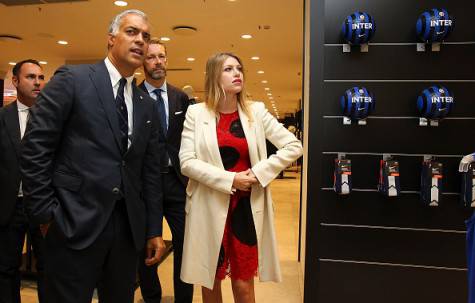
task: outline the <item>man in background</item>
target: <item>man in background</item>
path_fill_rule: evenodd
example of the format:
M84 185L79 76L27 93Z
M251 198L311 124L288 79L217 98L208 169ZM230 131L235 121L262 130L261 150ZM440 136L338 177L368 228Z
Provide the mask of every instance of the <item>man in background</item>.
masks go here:
M21 265L23 248L26 234L29 233L36 261L38 288L38 297L40 303L46 302L44 298L42 237L38 226L29 222L24 208L22 186L20 170L20 143L24 135L30 108L35 102L37 97L44 85L44 76L43 71L37 60L29 59L17 63L13 68L13 74L12 81L17 91L17 100L0 109L0 209L0 303L20 303L20 285L21 279L19 270Z
M163 199L163 214L167 221L172 233L172 237L174 265L173 274L175 303L191 303L193 298L193 285L182 282L180 278L185 222L185 190L188 180L181 174L178 155L185 116L189 103L187 95L182 91L166 82L168 60L166 48L158 39L154 38L150 40L148 51L143 66L146 80L138 86L155 100L156 109L160 119L160 142L161 146L160 151L156 156L160 158L161 168ZM162 295L161 283L157 273L157 265L149 266L139 263L139 278L142 295L146 303L160 303ZM162 218L155 218L161 222Z

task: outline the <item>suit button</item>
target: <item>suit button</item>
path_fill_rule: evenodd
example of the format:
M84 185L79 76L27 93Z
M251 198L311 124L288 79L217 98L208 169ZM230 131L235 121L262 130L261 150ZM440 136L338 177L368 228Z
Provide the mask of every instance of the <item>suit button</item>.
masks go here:
M121 193L120 192L119 188L116 187L112 189L112 193L117 194Z

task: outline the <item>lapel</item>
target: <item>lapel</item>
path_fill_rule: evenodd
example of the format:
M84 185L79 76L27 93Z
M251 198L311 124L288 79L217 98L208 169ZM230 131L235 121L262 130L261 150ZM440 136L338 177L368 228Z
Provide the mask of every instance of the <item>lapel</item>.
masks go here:
M101 61L96 64L92 66L93 71L90 75L92 82L96 89L98 97L102 104L105 110L109 124L112 130L118 148L122 151L122 146L120 142L120 133L117 114L114 97L113 91L109 74L105 65L104 61Z
M20 143L21 139L19 119L18 115L18 111L17 100L10 106L5 107L5 116L4 114L6 127L8 129L8 133L16 154L19 160L20 154Z
M203 108L203 135L206 142L205 142L214 165L224 170L224 165L223 165L217 139L216 122L216 115L210 110L205 106Z
M169 138L171 133L172 133L175 126L175 121L176 121L175 117L175 113L177 109L177 105L178 101L176 97L177 97L174 89L168 83L167 85L168 106L168 111L169 115L168 116L168 125L167 138Z
M132 85L133 97L132 95L133 103L133 125L132 140L131 145L128 150L127 152L133 147L137 137L139 133L140 122L145 120L142 118L146 112L145 104L143 101L143 96L140 94L139 89L133 82Z
M244 112L238 103L238 109L239 115L243 129L246 138L251 164L252 167L259 162L259 158L258 153L256 139L256 132L255 128L256 120L252 122L248 121L250 120Z

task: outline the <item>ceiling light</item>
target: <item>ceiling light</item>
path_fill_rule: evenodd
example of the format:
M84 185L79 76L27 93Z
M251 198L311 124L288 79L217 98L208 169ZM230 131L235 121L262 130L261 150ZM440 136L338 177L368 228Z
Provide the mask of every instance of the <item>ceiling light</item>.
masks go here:
M268 96L272 96L272 93L267 93Z
M240 38L247 39L251 39L252 37L252 35L248 34L244 34L240 36L242 37Z
M190 62L196 61L195 60L195 58L191 57L188 57L186 60Z
M39 61L40 64L45 65L49 62L46 61Z
M271 100L275 99L271 96L267 97Z
M56 42L59 44L64 45L68 45L68 42L64 40L60 40Z
M264 71L260 70L256 72L259 74L264 74Z
M125 1L114 1L114 4L117 6L123 7L128 5L129 4Z
M142 75L142 73L140 72L135 72L134 75Z
M256 56L251 57L251 60L256 60L254 61L260 60L260 57Z
M160 40L163 41L169 41L172 39L168 37L160 37Z
M261 83L266 84L269 82L266 80L262 80Z
M16 62L9 62L8 64L13 66L16 65Z
M271 89L267 87L263 89L267 90L265 91L269 91Z

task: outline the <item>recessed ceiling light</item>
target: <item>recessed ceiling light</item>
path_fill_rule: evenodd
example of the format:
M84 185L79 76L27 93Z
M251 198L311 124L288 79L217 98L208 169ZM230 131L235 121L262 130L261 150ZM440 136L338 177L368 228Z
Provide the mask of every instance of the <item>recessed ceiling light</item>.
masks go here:
M39 61L40 64L45 65L49 62L46 61Z
M238 0L227 0L230 2L236 2Z
M123 7L128 5L129 4L125 1L114 1L114 4L117 6Z
M142 73L140 72L135 72L134 75L142 75Z
M269 82L266 80L262 80L261 83L266 84Z
M56 42L59 44L64 45L68 45L68 42L64 40L60 40Z
M168 37L160 37L160 40L163 41L169 41L172 39Z
M265 91L269 91L271 89L267 87L263 89L267 90Z
M186 60L190 62L196 61L195 60L195 58L191 57L188 57Z
M264 71L260 70L256 72L259 74L264 74Z
M244 34L240 36L242 37L240 38L247 39L251 39L252 37L252 35L248 34Z
M267 93L268 96L272 96L272 93Z
M13 66L16 65L16 62L9 62L8 64Z
M256 60L254 61L260 60L260 57L256 56L251 57L251 60Z

